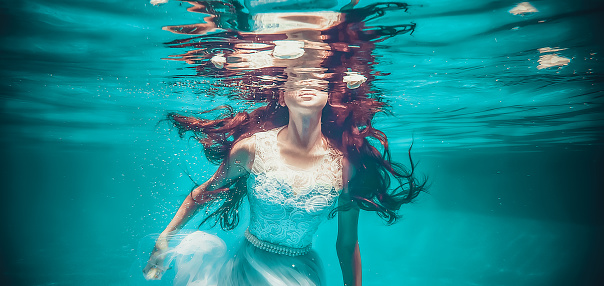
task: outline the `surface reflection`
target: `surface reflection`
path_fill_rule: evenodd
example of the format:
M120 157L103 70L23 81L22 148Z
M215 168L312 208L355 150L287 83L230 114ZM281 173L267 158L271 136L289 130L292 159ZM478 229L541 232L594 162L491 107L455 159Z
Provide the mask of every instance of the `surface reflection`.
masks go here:
M203 14L203 23L165 26L163 29L179 35L190 35L167 43L168 47L186 51L170 56L170 60L182 61L194 66L196 72L194 76L211 77L221 79L213 82L213 86L237 88L236 92L227 96L258 100L268 99L283 91L303 90L307 92L328 92L351 95L351 89L357 94L377 96L378 92L369 86L378 73L374 71L375 59L373 53L375 43L400 34L412 33L415 28L414 23L385 26L366 26L365 20L384 16L389 11L407 11L408 5L404 3L382 3L355 9L355 0L338 11L320 10L301 12L288 11L287 7L272 3L272 13L248 13L261 5L259 1L247 2L245 7L235 2L182 1L190 5L186 11Z

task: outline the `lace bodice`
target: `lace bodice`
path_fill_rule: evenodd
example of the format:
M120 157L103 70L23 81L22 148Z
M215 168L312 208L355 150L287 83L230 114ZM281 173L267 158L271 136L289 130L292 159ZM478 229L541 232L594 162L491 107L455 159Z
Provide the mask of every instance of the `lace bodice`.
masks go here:
M286 164L281 157L277 143L277 134L283 127L264 132L255 133L255 145L256 153L248 183L248 194L251 212L251 218L249 232L260 240L287 247L298 248L308 247L312 243L312 238L320 223L326 219L342 189L342 154L331 146L325 156L309 169L301 170Z

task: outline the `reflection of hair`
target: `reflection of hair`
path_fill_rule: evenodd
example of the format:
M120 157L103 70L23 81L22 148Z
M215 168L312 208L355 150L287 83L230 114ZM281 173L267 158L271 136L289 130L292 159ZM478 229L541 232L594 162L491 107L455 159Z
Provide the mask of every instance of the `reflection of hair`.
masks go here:
M331 55L323 60L322 65L330 76L329 81L329 101L322 114L322 131L325 137L343 153L357 172L350 185L350 200L362 209L376 212L389 223L393 223L399 217L397 213L402 204L409 203L424 189L425 181L415 180L413 161L410 169L392 161L386 135L372 125L373 118L379 112L383 112L387 105L381 99L379 93L370 89L368 84L363 84L358 89L350 90L343 81L344 72L349 68L366 76L369 84L374 79L375 75L371 68L374 60L371 52L375 45L369 40L383 38L389 31L385 29L364 31L362 22L344 22L330 29L322 32L331 49ZM270 67L246 72L243 77L230 76L234 71L214 70L214 74L223 72L222 83L228 85L237 85L241 91L231 97L253 102L261 102L267 104L250 112L243 111L237 112L228 105L200 113L201 117L207 117L219 111L224 113L215 119L207 119L170 113L168 118L177 128L181 137L190 131L197 140L203 145L205 154L209 161L218 164L227 158L230 150L235 142L259 132L288 124L288 110L278 104L286 76L283 68ZM228 186L212 192L207 192L208 205L219 204L218 208L203 220L202 224L213 218L225 229L232 229L239 223L238 209L246 193L246 177L232 181ZM261 76L269 76L275 79L270 85L254 83ZM391 189L391 177L397 180L397 187ZM331 215L335 215L335 211L350 208L349 204L334 210ZM198 67L198 71L205 73L209 67ZM405 28L407 32L412 31L414 23ZM239 34L235 37L241 41L246 36ZM379 142L378 149L370 142ZM212 42L207 47L216 46L216 42ZM200 41L194 45L200 48Z

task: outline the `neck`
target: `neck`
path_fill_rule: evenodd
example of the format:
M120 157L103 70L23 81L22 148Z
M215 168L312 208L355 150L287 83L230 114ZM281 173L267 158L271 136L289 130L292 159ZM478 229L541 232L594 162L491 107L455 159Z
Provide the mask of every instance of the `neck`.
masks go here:
M302 149L309 151L322 139L321 122L321 113L315 114L299 114L290 112L289 117L289 121L287 129L285 131L285 143L292 144Z

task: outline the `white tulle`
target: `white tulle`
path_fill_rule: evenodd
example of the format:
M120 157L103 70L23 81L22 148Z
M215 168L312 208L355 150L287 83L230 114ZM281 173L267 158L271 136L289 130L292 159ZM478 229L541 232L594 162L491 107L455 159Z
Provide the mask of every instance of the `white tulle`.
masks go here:
M188 235L173 249L168 252L166 263L169 266L173 260L176 266L176 275L174 281L174 285L190 286L197 285L202 286L219 285L219 276L210 274L217 271L216 265L223 265L226 260L225 256L227 248L223 240L214 235L200 231L198 231Z
M294 257L276 254L259 249L250 244L247 240L243 240L236 251L231 252L227 251L227 247L223 240L216 236L202 231L197 231L188 235L175 247L169 251L166 260L166 265L172 266L176 272L173 286L224 286L249 285L286 286L296 285L313 286L323 285L323 275L320 260L314 251L305 255Z

